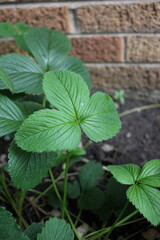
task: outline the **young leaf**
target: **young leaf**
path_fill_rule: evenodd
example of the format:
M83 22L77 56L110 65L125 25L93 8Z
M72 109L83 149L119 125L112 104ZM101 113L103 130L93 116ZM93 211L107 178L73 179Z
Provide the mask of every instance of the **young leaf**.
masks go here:
M2 88L1 87L1 83L0 85L0 89L4 89L7 87L12 93L14 90L13 85L9 79L7 75L4 71L4 70L0 68L0 81L4 83L5 84L5 88L2 83Z
M74 73L66 71L57 71L53 72L50 72L44 75L44 77L43 88L46 96L50 103L54 105L55 107L78 120L78 118L82 111L83 107L89 100L89 90L86 84L82 78L78 75Z
M64 58L59 62L55 62L54 65L54 69L59 70L69 70L78 74L81 75L81 76L86 82L90 90L92 84L91 83L90 73L89 72L81 60L73 56L68 56Z
M135 207L139 209L139 210L149 222L156 226L157 225L160 223L160 191L156 189L146 185L142 184L137 184L139 185L134 185L130 187L129 188L127 191L127 196L129 200Z
M29 240L29 238L28 237L23 234L25 233L20 232L20 230L18 226L15 222L15 220L10 212L1 207L0 208L0 238L3 240L14 240L12 239L19 240Z
M72 240L74 239L74 235L71 229L69 224L68 224L63 220L61 220L56 218L52 218L45 223L45 227L43 228L42 233L38 234L37 240Z
M118 165L112 166L108 166L109 171L113 174L114 178L119 182L123 184L134 184L135 182L136 181L141 169L140 168L138 165L132 164L125 164L127 165L116 166Z
M79 144L81 136L81 132L78 123L76 123L72 117L68 115L57 110L45 109L47 110L41 110L36 112L26 119L20 128L16 135L16 141L18 145L23 149L29 151L37 152L41 152L48 151L46 152L65 150L71 150L75 148Z
M99 188L95 187L91 188L84 192L81 196L78 201L78 206L80 209L91 210L95 210L100 208L103 202L103 197L104 197L103 193Z
M140 184L141 183L151 186L156 187L160 187L160 159L153 159L155 160L151 160L146 163L143 167L137 180Z
M22 113L18 107L7 97L0 94L0 136L3 136L10 133L15 131L19 128L22 123L24 119L24 117Z
M37 240L37 237L38 233L41 233L43 225L41 222L39 223L33 223L26 229L24 233L25 233L26 237L27 235L29 239L32 240Z
M54 153L32 153L21 150L13 141L12 143L9 150L9 172L12 180L15 186L24 190L26 190L30 189L34 187L40 182L41 182L42 178L46 176L48 171L51 167L56 164L56 154Z
M16 35L16 30L12 24L6 22L2 22L1 24L0 22L0 36L3 37L15 37Z
M32 58L25 56L21 54L11 53L12 54L8 54L0 56L0 68L2 68L7 75L10 81L13 85L15 94L16 93L21 92L25 92L31 94L38 94L42 92L42 82L43 72L39 66L32 60Z
M98 163L94 161L90 161L82 167L81 168L79 172L79 179L81 186L82 190L85 191L88 189L93 187L97 185L101 180L103 176L104 172L103 168L101 163Z
M93 94L89 101L87 105L84 106L83 113L81 117L81 119L80 124L83 130L89 138L96 142L103 141L101 140L106 140L115 136L121 127L121 123L119 119L118 114L115 108L115 105L111 98L104 93L100 92L96 92L98 93Z
M49 29L42 27L44 28L31 28L28 32L25 40L27 44L28 47L35 58L39 63L43 69L43 70L47 71L52 69L54 67L54 63L60 61L64 56L68 55L71 49L71 45L70 42L64 34L56 30L47 30Z
M26 102L15 102L15 103L22 112L24 117L25 118L26 118L33 113L44 108L41 104L34 102L28 101L24 101Z

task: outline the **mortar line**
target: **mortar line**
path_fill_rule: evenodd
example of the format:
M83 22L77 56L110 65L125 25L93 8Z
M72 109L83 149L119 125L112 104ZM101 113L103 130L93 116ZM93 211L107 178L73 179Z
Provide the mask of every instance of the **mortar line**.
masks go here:
M120 4L127 4L142 3L151 3L160 2L160 0L151 0L148 2L148 0L125 0L123 1L111 0L109 1L81 1L75 2L71 1L67 2L44 2L37 2L19 3L10 2L8 3L0 3L0 9L9 8L28 8L45 7L49 7L53 6L58 7L67 6L71 9L75 9L81 7L89 5L106 5L115 4L113 5Z

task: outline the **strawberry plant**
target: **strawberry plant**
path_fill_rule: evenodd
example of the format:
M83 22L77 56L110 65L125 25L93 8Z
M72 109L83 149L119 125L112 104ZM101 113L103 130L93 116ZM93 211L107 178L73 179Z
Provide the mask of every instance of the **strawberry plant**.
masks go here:
M156 226L160 223L160 190L160 159L151 160L142 167L132 164L105 167L95 161L89 161L79 169L73 181L69 183L69 168L77 162L82 162L82 157L85 153L84 149L79 147L83 133L92 141L98 142L112 138L120 131L121 122L113 101L108 95L102 92L97 92L91 95L90 90L91 84L89 74L82 62L77 58L68 56L71 48L70 43L66 36L58 31L45 28L34 28L18 22L15 26L4 22L0 26L0 35L4 37L14 37L15 44L27 52L27 55L13 53L0 56L0 136L10 135L12 140L9 149L7 169L14 187L18 189L19 202L11 192L6 183L6 169L2 168L0 174L0 190L2 194L1 200L5 206L10 204L18 218L19 224L15 223L15 219L10 212L2 207L0 209L0 231L2 240L16 239L21 240L57 240L90 239L94 240L103 238L108 240L112 231L117 227L129 224L129 219L136 215L140 212L150 223ZM23 207L27 191L33 192L38 195L35 201L48 194L48 203L54 207L60 208L60 218L49 218L43 226L43 222L29 224L23 215ZM81 215L84 210L89 210L99 218L104 224L102 229L95 231L88 229L85 235L81 237L76 227L81 221ZM42 193L34 188L49 174L51 181L50 185ZM104 175L104 170L109 171L114 177L109 180L105 189L101 189L99 185ZM73 200L77 203L78 215L75 222L68 206L69 200ZM55 179L56 167L63 164L61 172ZM110 226L109 219L113 214L116 218L114 223ZM127 213L130 202L133 206L131 212Z

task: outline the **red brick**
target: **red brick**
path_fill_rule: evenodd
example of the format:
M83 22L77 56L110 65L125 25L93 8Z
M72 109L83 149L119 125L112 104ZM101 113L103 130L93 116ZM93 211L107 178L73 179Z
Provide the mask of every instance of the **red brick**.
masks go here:
M127 66L107 66L105 67L89 67L90 72L92 77L93 85L96 88L102 88L100 87L119 89L123 88L123 89L127 88L138 89L160 89L160 68L158 67Z
M80 7L76 12L77 20L82 31L83 32L151 32L160 31L160 2L151 3L147 2L149 3L119 4L95 5L91 5Z
M71 54L72 55L74 55L82 60L86 62L121 62L122 60L122 39L118 37L105 37L101 36L99 37L79 38L73 38L71 39L73 48Z
M51 29L57 29L64 32L68 32L70 31L69 12L68 8L64 6L65 7L58 7L60 8L55 7L45 8L38 8L12 9L14 8L6 9L0 9L0 22L11 22L9 23L23 22L33 26L41 27L42 26L47 27Z
M128 62L160 62L160 36L153 35L151 36L129 36L127 39L127 52L126 57Z

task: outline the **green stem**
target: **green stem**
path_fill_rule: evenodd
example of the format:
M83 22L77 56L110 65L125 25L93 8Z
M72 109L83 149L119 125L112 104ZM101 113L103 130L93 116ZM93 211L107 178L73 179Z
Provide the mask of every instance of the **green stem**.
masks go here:
M121 218L123 215L125 211L128 206L128 203L130 202L127 202L121 211L114 223L108 233L106 237L107 240L115 227L117 223Z
M66 202L67 196L67 184L68 176L69 162L70 155L71 154L67 153L66 164L65 170L64 185L63 202L62 200L62 219L64 219L65 215Z
M80 210L77 217L74 225L76 226L74 227L76 227L80 219L82 212L82 210Z
M85 239L92 236L93 235L98 234L94 237L90 239L93 240L97 239L102 236L108 233L112 227L113 226L109 227L108 227L104 229L99 230L95 232L89 234L83 237L83 239ZM124 227L125 223L124 225L123 223L127 221L127 220L131 218L139 212L140 211L136 210L130 214L129 215L118 222L116 223L115 228L118 227L119 227L123 224Z
M147 105L139 107L134 108L123 112L118 115L121 117L122 117L130 114L135 112L139 112L140 111L149 109L154 108L160 108L160 104L149 104L151 105Z
M5 192L10 204L11 204L15 212L19 218L21 222L22 222L25 227L28 227L28 223L26 221L23 217L22 215L17 208L16 204L13 198L12 198L7 185L5 181L5 177L3 172L1 172L0 179L0 181L5 191Z
M77 231L71 218L67 209L66 208L65 206L64 211L65 209L65 213L72 228L78 240L82 240L81 239L79 236ZM59 193L59 191L56 185L55 180L53 174L51 170L49 170L49 172L52 182L53 187L58 198L62 203L62 199Z
M19 201L19 215L22 216L22 212L24 200L25 199L26 191L22 191L21 193L21 197ZM19 221L20 227L21 225L22 221L21 217Z

